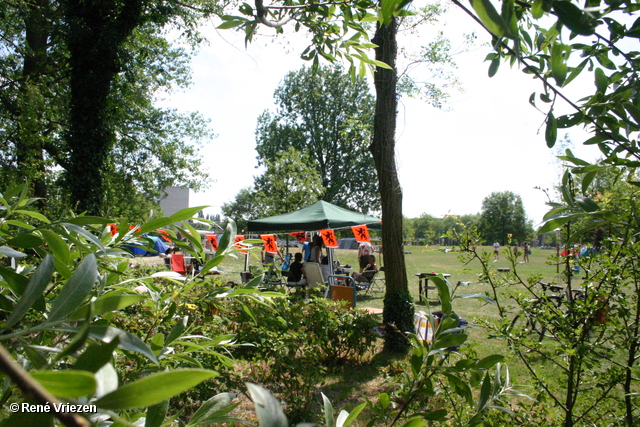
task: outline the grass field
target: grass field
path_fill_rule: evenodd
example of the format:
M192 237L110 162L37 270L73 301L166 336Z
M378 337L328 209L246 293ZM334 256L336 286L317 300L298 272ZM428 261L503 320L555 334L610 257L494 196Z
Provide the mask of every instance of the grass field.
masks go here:
M452 284L462 281L469 282L469 286L461 289L457 293L483 293L489 291L488 285L478 282L478 275L481 271L480 263L475 261L468 265L464 265L459 259L458 253L450 250L451 248L435 246L424 247L420 246L406 246L405 251L405 257L410 291L416 303L417 310L426 308L426 302L418 303L418 281L416 274L426 272L447 273L452 275L448 280ZM530 263L518 263L518 272L523 278L540 273L545 281L552 281L558 276L555 265L549 264L548 258L556 253L551 250L533 248L530 257ZM240 273L244 268L244 258L234 259L229 257L220 267L225 273L223 280L236 282L240 281ZM472 317L482 313L482 303L476 300L460 302L459 314L464 317ZM380 292L360 298L358 302L358 307L367 307L382 308L384 293ZM342 263L357 266L357 250L335 250L334 258ZM499 261L492 262L492 269L512 267L502 249ZM249 257L249 266L259 266L261 261L254 256ZM377 263L379 267L384 266L384 260L378 254ZM492 252L492 247L480 247L480 251ZM437 299L433 298L430 302L431 306L437 304ZM292 252L297 252L299 248L292 248ZM380 277L384 277L384 273L379 273Z
M489 284L479 282L478 275L481 271L480 263L476 260L467 266L459 260L459 254L450 248L434 246L424 247L408 245L405 249L405 255L410 292L415 302L416 311L439 310L439 304L435 292L431 291L429 301L418 302L418 281L416 274L423 272L451 273L449 282L453 285L459 281L469 282L468 287L459 287L457 294L487 293L491 291ZM383 391L381 370L391 362L384 357L379 360L380 353L368 363L346 369L327 378L323 391L332 397L339 406L349 406L361 396L373 396L377 393ZM483 357L492 354L508 355L509 351L504 342L496 340L488 340L487 329L473 326L479 324L483 318L488 319L498 318L495 306L485 303L482 299L460 299L454 300L454 311L470 323L468 344L473 345L478 356ZM558 279L556 265L549 261L549 257L555 255L555 251L533 248L529 258L531 262L517 264L518 273L523 278L538 274L542 275L542 280L550 282ZM220 267L225 273L222 280L240 282L240 273L244 268L244 259L228 258ZM357 307L383 308L384 292L379 292L358 299ZM528 374L523 366L519 365L517 361L511 360L509 366L515 384L528 384ZM336 250L333 257L344 264L357 265L357 250ZM511 264L502 248L499 260L491 263L491 269L495 271L499 268L510 268ZM249 266L259 266L261 261L251 256ZM377 262L379 267L385 265L378 253ZM494 249L488 246L479 249L491 253ZM292 252L300 250L293 247ZM376 350L380 351L381 343Z

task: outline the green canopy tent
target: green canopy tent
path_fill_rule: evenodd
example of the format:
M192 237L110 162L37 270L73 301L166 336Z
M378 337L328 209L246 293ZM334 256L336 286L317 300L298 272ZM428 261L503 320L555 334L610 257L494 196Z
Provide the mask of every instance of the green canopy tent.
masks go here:
M367 225L371 228L380 228L381 220L375 217L351 211L334 205L324 201L319 201L302 209L292 212L250 221L248 223L247 231L252 232L303 231L316 231L326 229L337 229L360 225Z
M352 211L339 207L324 201L319 201L297 211L259 219L248 222L247 231L252 232L276 232L299 231L317 231L327 229L342 229L354 226L362 225L366 225L371 228L379 229L381 226L381 220L375 217ZM333 266L333 248L328 249L329 266ZM329 286L324 296L326 297L329 291ZM332 276L333 269L329 275Z

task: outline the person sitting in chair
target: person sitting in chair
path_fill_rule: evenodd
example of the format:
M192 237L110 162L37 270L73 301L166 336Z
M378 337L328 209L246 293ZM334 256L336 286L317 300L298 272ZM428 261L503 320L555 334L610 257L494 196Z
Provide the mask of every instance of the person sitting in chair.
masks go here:
M289 278L289 281L298 284L302 285L308 283L305 277L305 273L304 266L302 262L302 253L295 253L294 257L294 261L291 265L289 269L292 277Z
M368 260L365 265L365 259L361 259L361 267L359 272L353 272L352 276L356 282L370 281L370 279L374 273L378 271L377 265L375 263L375 255L369 255ZM361 258L365 258L364 256Z

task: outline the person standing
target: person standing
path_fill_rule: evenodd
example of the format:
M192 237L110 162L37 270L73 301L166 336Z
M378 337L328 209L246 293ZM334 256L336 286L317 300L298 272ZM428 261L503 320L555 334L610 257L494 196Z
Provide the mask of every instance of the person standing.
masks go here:
M499 251L500 245L497 241L493 243L494 253L494 261L497 261L499 258Z
M528 263L529 261L530 248L528 243L526 242L524 242L523 251L524 253L523 258L523 262Z

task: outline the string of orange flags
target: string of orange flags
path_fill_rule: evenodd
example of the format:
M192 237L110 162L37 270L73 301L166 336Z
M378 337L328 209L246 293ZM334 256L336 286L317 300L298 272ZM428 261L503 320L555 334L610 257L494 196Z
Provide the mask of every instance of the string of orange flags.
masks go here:
M268 235L260 235L260 237L264 242L264 248L266 253L270 253L274 254L278 253L276 236L274 234L270 234Z
M216 252L218 248L218 236L213 234L209 235L205 235L206 239L208 240L211 245L213 253L214 252Z
M370 242L370 238L368 230L368 227L365 225L361 225L357 226L353 226L352 229L355 238L357 242L362 243L366 242Z
M319 232L322 237L324 243L327 248L337 248L339 247L337 239L335 233L333 229L327 229L325 230L320 230Z
M246 245L240 244L238 243L246 239L244 235L236 235L234 242L236 244L236 248L239 249L246 248ZM244 254L248 253L248 251L246 250L241 250L240 252Z
M305 232L292 232L288 234L294 237L300 242L304 243L307 239L307 233Z

